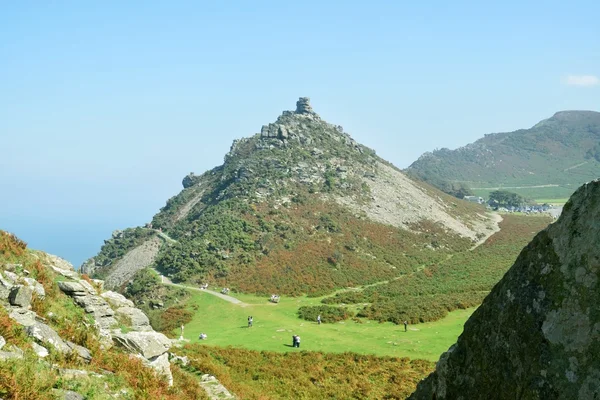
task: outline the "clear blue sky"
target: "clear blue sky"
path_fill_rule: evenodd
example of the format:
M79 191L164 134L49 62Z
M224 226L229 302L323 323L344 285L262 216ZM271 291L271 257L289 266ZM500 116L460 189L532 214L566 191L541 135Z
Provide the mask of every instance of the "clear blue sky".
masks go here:
M181 188L181 178L190 171L200 173L221 163L233 139L259 132L261 126L276 119L283 109L293 109L298 96L309 96L316 111L329 122L341 125L355 138L400 167L406 167L422 153L440 147L454 148L471 142L487 133L528 127L562 109L599 109L600 89L600 3L596 1L515 1L491 2L318 1L95 1L4 1L0 15L0 228L16 232L33 247L62 255L77 265L97 251L113 229L143 224Z

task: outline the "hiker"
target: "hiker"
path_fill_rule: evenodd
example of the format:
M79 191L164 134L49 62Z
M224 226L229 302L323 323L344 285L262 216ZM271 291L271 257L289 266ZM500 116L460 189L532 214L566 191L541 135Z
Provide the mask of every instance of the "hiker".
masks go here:
M320 326L321 322L321 315L319 314L317 318L317 322Z
M297 335L296 334L295 347L298 347L299 349L300 345L300 337L301 336Z
M296 342L297 336L295 335L292 336L293 340L293 344L292 347L296 347Z
M248 328L252 327L253 322L253 318L252 316L248 316Z
M202 333L199 335L199 339L201 340L205 340L207 337L208 336L204 333Z
M407 327L408 323L406 320L403 322L404 326L404 331L407 332Z

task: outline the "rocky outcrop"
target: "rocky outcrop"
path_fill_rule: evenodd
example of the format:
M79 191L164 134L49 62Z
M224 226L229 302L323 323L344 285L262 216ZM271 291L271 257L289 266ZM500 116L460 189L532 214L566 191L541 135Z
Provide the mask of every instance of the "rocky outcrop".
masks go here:
M93 316L105 347L111 346L113 341L130 352L142 359L145 364L151 366L160 374L166 377L170 385L173 379L168 358L168 351L172 343L165 335L154 331L150 325L148 317L140 310L136 308L132 302L116 292L109 291L98 294L94 287L85 280L81 279L77 281L64 281L58 283L59 288L68 295L72 297L75 303ZM88 354L86 349L69 342L64 344L85 360ZM123 333L120 329L116 329L118 319L134 332Z
M310 104L310 98L306 97L300 97L298 101L296 103L296 109L295 113L298 114L314 114L314 112Z
M148 317L140 310L136 308L132 307L121 307L116 309L116 314L122 318L129 321L129 324L133 330L138 331L152 331L153 329L150 325Z
M411 399L600 399L600 297L600 181L592 181L578 189L565 206L559 220L537 235L519 256L515 263L465 325L464 331L456 343L438 361L435 372L419 384Z
M154 331L147 331L145 332L129 332L125 334L121 333L115 333L113 337L116 342L130 352L138 355L141 360L148 365L154 368L157 372L166 377L171 386L173 382L173 378L170 369L170 365L168 357L168 351L172 344L172 341L162 334Z

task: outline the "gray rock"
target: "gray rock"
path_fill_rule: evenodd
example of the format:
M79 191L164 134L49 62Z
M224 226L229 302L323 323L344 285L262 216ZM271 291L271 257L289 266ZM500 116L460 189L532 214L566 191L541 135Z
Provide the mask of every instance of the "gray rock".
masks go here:
M4 300L8 299L11 290L13 286L13 283L7 279L5 279L0 273L0 300Z
M49 354L48 350L44 347L34 342L32 343L31 344L32 350L36 353L38 357L43 358L49 355Z
M97 292L96 290L90 283L83 279L81 279L77 282L82 286L83 286L86 291L90 294L94 294L93 295L97 294Z
M139 331L147 331L152 330L149 321L148 317L140 310L136 308L130 307L121 307L116 310L117 315L119 315L130 321L130 325L132 329Z
M5 341L4 337L0 336L0 349L2 349L6 343L6 339Z
M27 334L35 339L42 344L51 345L58 351L62 353L67 353L71 351L70 347L61 339L57 332L47 325L40 322L37 322L31 326L27 326L25 330Z
M97 318L108 316L113 316L114 312L107 302L99 296L91 295L87 295L83 296L74 296L73 298L76 304L85 309L86 313L93 313L96 319Z
M73 296L78 295L76 296L81 296L86 295L89 293L87 291L80 283L76 282L60 281L62 282L58 282L58 285L59 289L68 295Z
M6 351L0 350L0 361L6 361L12 359L22 359L23 357L22 351L20 352L10 351Z
M85 400L85 397L75 391L58 389L52 389L53 395L54 393L54 398L64 400Z
M26 327L34 325L37 322L36 319L37 316L35 312L26 309L20 308L14 308L9 312L9 317L16 321L19 324Z
M30 304L31 304L33 291L31 288L21 285L17 285L12 288L9 295L9 301L11 305L25 308L29 308Z
M16 274L10 271L4 271L4 275L9 282L10 283L14 285L14 284L18 283L19 279L19 276Z
M559 220L538 234L521 253L513 265L466 323L457 343L439 359L434 373L420 383L410 399L600 399L600 314L598 306L600 302L600 210L600 181L594 181L580 187L565 206Z
M37 296L38 298L43 299L45 298L45 290L42 284L36 281L35 279L31 278L22 278L25 282L33 291Z
M168 353L163 353L163 354L152 358L148 360L150 366L155 369L158 373L166 378L170 387L173 385L173 377L170 368L170 364L168 358Z
M86 348L69 341L68 342L67 340L66 345L81 358L86 362L90 362L92 360L92 356L89 350Z
M163 354L171 347L171 340L161 333L155 332L129 332L126 334L117 334L113 335L113 338L117 343L131 352L140 354L147 359L153 358Z
M111 306L116 307L134 307L134 303L122 295L113 291L108 291L101 293L101 297L107 301Z
M306 97L300 97L298 101L296 103L296 109L295 113L298 114L314 114L314 112L310 104L310 98Z

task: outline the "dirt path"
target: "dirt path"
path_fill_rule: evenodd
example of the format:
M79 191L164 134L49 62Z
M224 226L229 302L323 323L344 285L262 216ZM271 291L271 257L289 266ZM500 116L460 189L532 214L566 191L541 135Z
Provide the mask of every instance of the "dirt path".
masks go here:
M161 283L165 285L170 286L182 288L187 290L191 290L203 292L213 295L231 303L244 307L251 305L246 303L245 303L240 300L228 295L223 294L209 289L202 289L197 287L189 286L178 284L173 283L169 278L159 274L161 278Z

